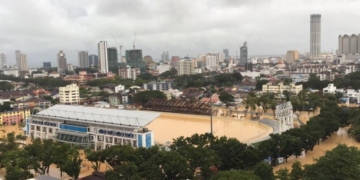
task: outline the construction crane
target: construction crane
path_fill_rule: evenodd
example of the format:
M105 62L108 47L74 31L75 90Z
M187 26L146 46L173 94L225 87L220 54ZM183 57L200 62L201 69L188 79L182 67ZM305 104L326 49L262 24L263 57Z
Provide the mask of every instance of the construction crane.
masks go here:
M119 46L120 53L118 54L120 57L118 61L121 63L122 61L123 63L122 53L122 49L123 45L119 43L113 35L113 34L110 33L113 38Z

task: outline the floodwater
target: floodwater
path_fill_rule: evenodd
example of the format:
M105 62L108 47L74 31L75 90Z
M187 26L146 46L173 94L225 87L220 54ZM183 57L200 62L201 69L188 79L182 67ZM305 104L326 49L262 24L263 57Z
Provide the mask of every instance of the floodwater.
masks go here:
M346 144L349 146L354 146L360 148L360 143L357 142L353 139L349 137L347 133L348 127L344 128L340 128L337 132L332 134L332 136L318 145L314 147L313 151L308 151L307 153L302 155L302 156L297 158L293 156L289 158L287 163L279 165L275 167L274 166L274 171L278 170L281 168L288 168L290 171L292 165L295 161L299 161L302 165L306 164L310 164L314 163L314 158L318 158L324 155L326 151L331 150L337 146L339 144Z
M191 115L171 113L161 113L161 115L147 126L151 130L154 132L155 144L165 144L168 142L172 142L173 139L181 136L188 137L196 133L201 134L205 133L210 132L210 116ZM213 132L215 136L225 136L229 137L236 138L240 141L246 143L252 141L256 139L261 139L267 136L274 131L268 126L259 123L255 121L243 120L233 118L229 117L226 118L222 117L213 117Z

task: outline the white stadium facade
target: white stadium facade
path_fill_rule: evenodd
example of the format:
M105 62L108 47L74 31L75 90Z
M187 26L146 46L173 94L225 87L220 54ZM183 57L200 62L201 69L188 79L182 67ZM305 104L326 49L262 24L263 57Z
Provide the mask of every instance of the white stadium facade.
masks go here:
M87 107L74 105L56 105L31 116L26 122L25 130L27 135L32 138L49 139L53 139L57 141L68 143L79 146L91 148L97 150L104 149L117 144L128 145L135 147L150 147L154 145L154 134L145 127L160 115L160 113L128 110L112 109L107 109L91 107Z

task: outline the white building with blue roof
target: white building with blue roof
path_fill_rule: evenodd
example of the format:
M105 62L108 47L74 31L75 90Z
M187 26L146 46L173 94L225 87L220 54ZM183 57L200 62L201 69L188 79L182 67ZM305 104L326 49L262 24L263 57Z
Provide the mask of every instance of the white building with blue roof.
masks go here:
M92 148L96 150L104 149L117 144L128 145L135 147L150 147L154 145L154 133L144 127L160 116L160 113L129 110L111 109L107 109L74 105L55 105L32 116L26 120L26 126L25 126L27 135L32 138L49 139L54 139L54 140L84 147Z

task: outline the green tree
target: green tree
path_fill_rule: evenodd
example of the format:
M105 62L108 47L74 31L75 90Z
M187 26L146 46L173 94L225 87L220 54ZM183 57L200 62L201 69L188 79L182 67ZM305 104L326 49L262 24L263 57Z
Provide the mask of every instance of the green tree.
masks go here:
M259 103L265 113L266 113L268 109L270 109L272 105L275 100L269 97L271 96L268 94L264 94L262 95L261 95L259 99Z
M55 151L54 152L54 162L60 170L60 177L62 177L62 173L64 172L64 166L67 161L72 158L75 153L76 155L76 149L72 148L70 144L67 143L55 142L54 147Z
M350 179L348 180L354 179L358 179L360 171L360 151L355 147L349 147L344 144L340 144L331 151L326 151L325 155L317 159L315 159L315 163L310 165L305 165L304 174L304 179L314 180L323 179Z
M261 178L257 176L252 172L248 171L240 171L233 170L229 171L221 171L219 172L215 175L210 178L210 180L261 180Z
M268 83L270 81L264 80L259 80L258 82L257 80L256 86L256 90L262 90L262 86Z
M264 162L261 162L257 164L254 168L254 174L261 178L263 180L274 180L275 178L273 171L273 168L268 164Z
M281 180L290 180L289 175L289 170L286 168L282 168L277 171L276 172L276 179Z
M1 81L0 84L0 91L10 91L14 89L14 86L10 83L6 81Z
M298 180L303 179L303 171L301 163L298 161L297 161L293 163L291 172L290 173L290 180Z
M159 75L159 77L166 79L167 78L171 78L176 76L177 74L177 70L174 68L169 69L171 70L166 71Z
M119 166L118 166L112 171L106 171L105 174L105 178L108 180L141 180L141 178L139 174L138 175L139 168L132 162L127 162Z
M79 154L77 153L72 157L66 160L65 165L64 163L63 168L64 172L75 180L77 180L79 177L80 172L81 168L82 159L79 158Z
M101 171L100 170L100 168L103 163L104 163L106 158L104 153L103 150L93 151L90 149L85 149L84 151L86 155L86 158L91 162L92 166L91 166L95 172Z
M139 92L134 95L134 101L140 103L144 104L148 102L151 99L167 99L166 95L162 92L160 91L156 91L157 90L153 91L145 91Z
M32 165L33 168L35 172L41 174L39 175L43 175L49 172L50 164L54 163L55 149L54 142L52 139L48 139L42 140L38 138L33 140L31 144L27 145L24 149L27 153L29 156L33 158Z
M234 102L234 96L233 96L225 91L222 91L219 96L220 101L226 104L227 107L229 104L229 103Z
M21 169L20 167L16 166L8 166L6 169L5 179L8 180L24 180L35 177L34 176L34 175L29 172L29 171Z

